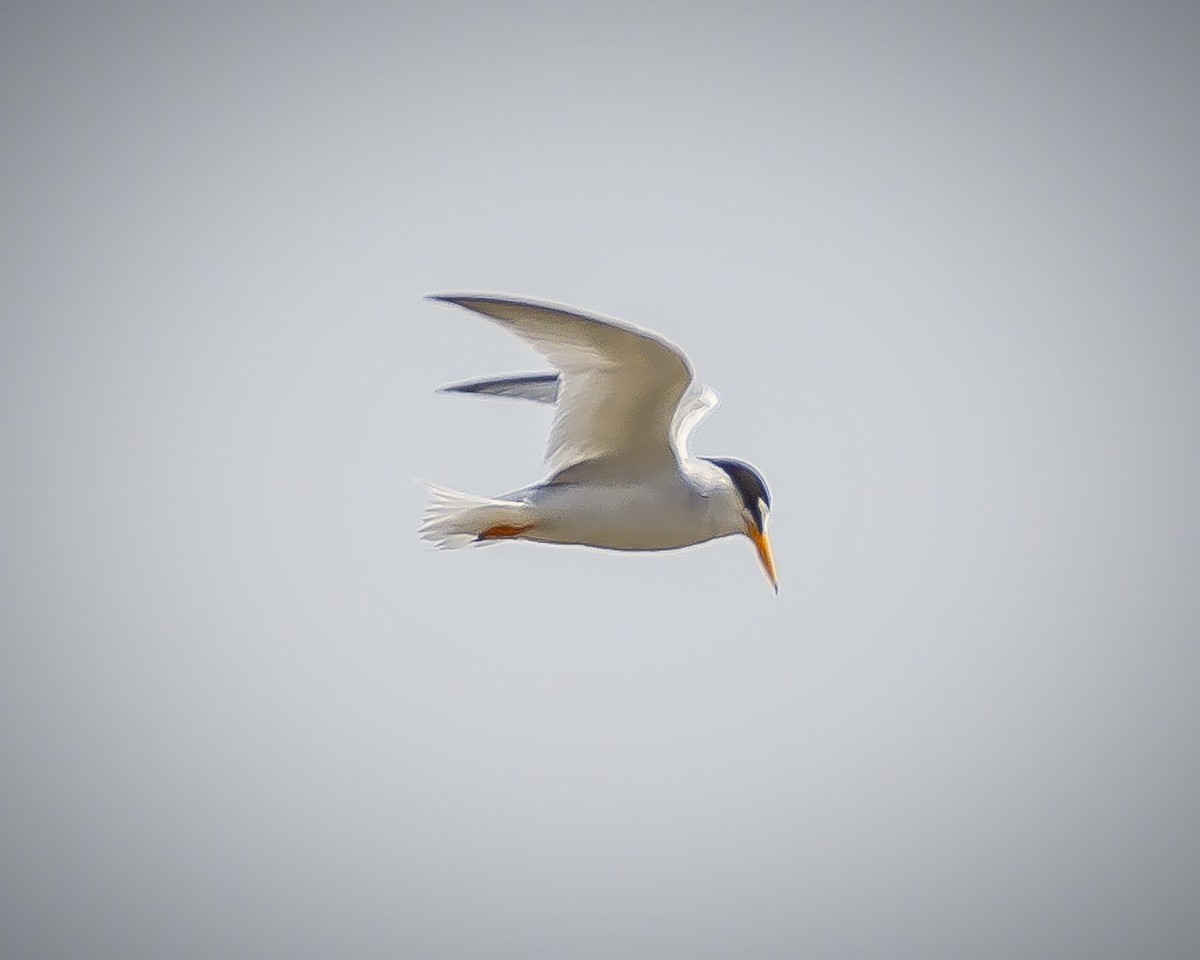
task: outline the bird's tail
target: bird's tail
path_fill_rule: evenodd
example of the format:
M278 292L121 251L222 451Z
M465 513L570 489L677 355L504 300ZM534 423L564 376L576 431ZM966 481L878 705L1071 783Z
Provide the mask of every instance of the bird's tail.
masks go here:
M421 538L432 543L439 549L451 549L492 542L497 540L516 537L532 526L531 507L524 502L481 497L429 484L428 491L430 498L418 533Z

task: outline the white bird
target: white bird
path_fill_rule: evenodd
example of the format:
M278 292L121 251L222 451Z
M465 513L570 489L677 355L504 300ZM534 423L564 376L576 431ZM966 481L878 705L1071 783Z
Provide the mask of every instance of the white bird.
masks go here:
M473 294L437 294L428 298L457 305L493 320L540 353L558 372L471 381L442 388L446 392L512 397L557 405L545 457L549 473L544 481L495 499L430 486L431 500L418 535L440 547L459 547L514 539L641 551L676 549L731 535L745 535L753 542L770 583L778 593L778 581L766 528L771 498L759 471L739 460L692 457L688 449L689 435L719 400L714 390L696 381L689 359L679 348L659 336L616 321L553 304Z

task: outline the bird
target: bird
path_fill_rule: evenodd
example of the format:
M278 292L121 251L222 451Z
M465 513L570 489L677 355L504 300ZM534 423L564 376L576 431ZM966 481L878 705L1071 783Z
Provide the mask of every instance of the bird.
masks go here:
M493 321L542 355L554 371L471 380L442 387L441 393L516 398L555 406L545 457L547 479L499 497L483 497L429 484L429 501L418 535L438 548L458 548L513 540L580 545L619 551L658 551L679 549L726 536L743 535L751 539L769 583L778 594L778 577L766 528L772 499L760 471L741 459L692 456L688 442L699 422L719 403L715 390L697 380L687 354L662 336L626 323L552 302L470 293L430 293L426 299L462 308Z

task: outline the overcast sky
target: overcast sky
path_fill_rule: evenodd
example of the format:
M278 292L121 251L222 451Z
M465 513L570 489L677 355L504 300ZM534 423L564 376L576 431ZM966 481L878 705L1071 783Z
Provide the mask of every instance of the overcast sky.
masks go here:
M0 442L0 954L16 958L829 958L1179 958L1200 955L1200 55L1200 6L1183 3L827 3L811 4L24 3L0 13ZM446 289L553 298L654 329L681 345L724 401L693 439L696 453L749 459L768 479L781 593L774 597L744 537L654 556L521 544L441 554L416 540L425 480L493 495L540 479L547 409L433 394L447 381L542 368L540 358L484 321L420 299Z

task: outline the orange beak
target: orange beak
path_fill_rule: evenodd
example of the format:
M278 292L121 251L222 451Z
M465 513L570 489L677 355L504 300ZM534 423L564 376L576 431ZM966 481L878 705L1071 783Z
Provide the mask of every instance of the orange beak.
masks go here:
M747 535L753 542L757 550L758 555L765 572L776 594L778 594L778 581L770 543L765 531L760 531L751 523L747 528Z

